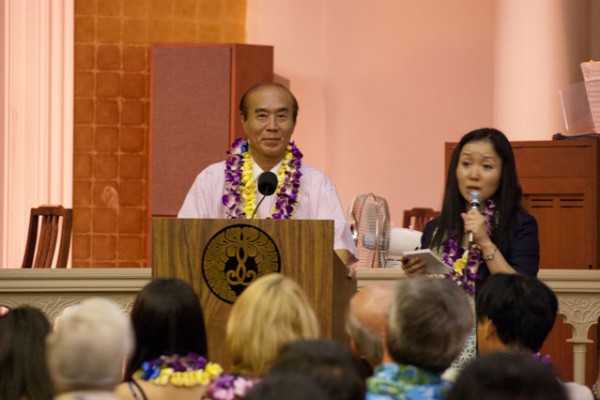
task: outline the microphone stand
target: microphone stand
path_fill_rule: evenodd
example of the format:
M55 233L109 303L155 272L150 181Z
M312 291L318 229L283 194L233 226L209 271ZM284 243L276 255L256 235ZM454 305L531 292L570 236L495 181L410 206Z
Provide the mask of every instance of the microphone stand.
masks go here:
M259 192L263 195L252 214L250 219L254 219L255 216L261 204L266 197L275 193L278 184L277 177L273 172L267 171L261 174L258 179L258 188Z
M263 195L261 199L255 208L255 210L253 212L251 217L250 218L251 220L254 219L255 216L260 206L264 199L265 199L266 195Z

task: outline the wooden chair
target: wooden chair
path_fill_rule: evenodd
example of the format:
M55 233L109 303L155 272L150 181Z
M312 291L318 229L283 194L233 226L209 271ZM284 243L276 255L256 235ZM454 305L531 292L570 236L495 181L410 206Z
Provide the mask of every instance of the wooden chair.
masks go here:
M432 219L440 215L440 212L434 210L430 208L412 208L412 209L404 211L403 220L403 228L410 228L414 230L422 232L424 228L426 223Z
M37 208L32 208L31 210L28 234L24 258L22 264L22 268L52 268L52 262L54 258L59 235L60 233L59 250L56 260L56 268L65 268L67 264L69 252L72 230L72 209L68 209L61 206L44 205ZM40 216L41 218L41 229L38 236L38 229Z

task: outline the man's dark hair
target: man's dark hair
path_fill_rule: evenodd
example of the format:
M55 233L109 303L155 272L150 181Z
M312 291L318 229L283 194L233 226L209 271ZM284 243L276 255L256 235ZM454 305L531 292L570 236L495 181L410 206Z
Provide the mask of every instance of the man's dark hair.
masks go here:
M490 276L478 290L476 296L476 314L478 322L483 318L489 318L495 326L499 338L505 345L514 345L538 352L552 328L556 318L558 307L556 295L546 284L536 278L517 274L495 274Z
M274 87L279 88L283 90L288 93L292 101L292 116L294 124L296 121L299 109L298 101L290 90L284 86L278 83L271 82L269 83L261 83L253 86L244 93L241 98L239 104L239 111L245 121L248 116L248 109L247 98L254 92L259 89L266 87Z
M307 399L316 400L330 400L331 398L321 386L311 377L305 374L293 373L278 373L269 375L250 390L245 398L247 400L279 400L283 399L290 400L303 400Z

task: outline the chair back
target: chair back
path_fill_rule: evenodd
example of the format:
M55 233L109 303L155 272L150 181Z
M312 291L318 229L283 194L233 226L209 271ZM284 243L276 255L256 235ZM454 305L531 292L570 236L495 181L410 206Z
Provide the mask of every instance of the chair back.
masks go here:
M440 212L429 208L412 208L412 209L404 211L403 220L403 227L412 229L418 231L422 232L427 222L436 217L440 215Z
M56 268L65 268L67 264L68 260L72 229L72 209L68 209L61 206L49 205L44 205L37 208L31 208L29 227L25 252L22 268L52 268L52 262L54 258L57 245L59 242L59 251L56 260ZM42 229L38 229L40 225Z

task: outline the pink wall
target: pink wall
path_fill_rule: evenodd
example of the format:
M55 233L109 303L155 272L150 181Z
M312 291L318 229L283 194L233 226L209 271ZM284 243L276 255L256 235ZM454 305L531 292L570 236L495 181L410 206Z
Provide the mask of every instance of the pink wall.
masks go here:
M2 136L0 139L0 165L4 166L6 161L5 158L5 147L4 134L6 121L5 110L6 107L5 102L6 93L5 78L0 78L0 133ZM0 77L4 77L6 72L5 67L6 63L5 56L6 51L5 46L6 40L5 33L6 29L0 29ZM5 226L5 213L0 210L0 260L4 260L5 251L3 246L5 239L5 235L3 227ZM0 199L3 199L3 203L5 203L5 177L4 177L3 168L0 172ZM0 0L0 21L5 21L5 0Z
M553 133L565 131L559 92L573 83L583 81L580 63L590 58L592 17L590 0L571 1L567 0L497 0L495 10L495 47L494 101L494 123L497 128L509 133L512 140L550 139Z
M444 180L443 173L444 142L458 140L465 131L492 124L494 1L447 0L409 1L387 0L359 1L335 0L305 0L301 2L274 0L248 0L247 23L247 43L275 45L275 72L291 81L291 88L299 99L301 110L295 137L305 155L306 161L324 170L336 184L345 209L355 194L373 192L388 199L394 224L401 225L402 210L416 206L440 208Z

